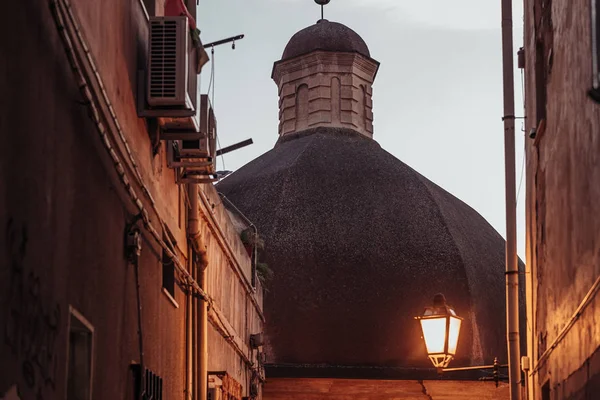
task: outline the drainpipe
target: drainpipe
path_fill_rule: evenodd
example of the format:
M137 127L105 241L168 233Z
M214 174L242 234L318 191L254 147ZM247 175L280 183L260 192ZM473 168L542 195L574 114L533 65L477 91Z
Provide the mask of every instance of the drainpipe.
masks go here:
M198 263L199 285L205 292L206 280L206 268L208 264L207 250L201 235L200 230L199 201L199 188L198 184L188 184L188 196L190 204L190 208L188 216L188 238L195 254L199 258ZM199 358L198 362L199 366L197 370L198 400L207 400L208 374L208 342L207 338L208 324L208 310L207 303L204 299L198 298L198 314L193 313L198 316L199 320L191 325L197 324L199 331L194 334L197 339L199 333L199 344L197 352Z
M193 330L193 326L195 318L192 310L193 298L191 291L187 291L185 308L186 312L186 345L187 349L186 362L186 399L193 399L193 380L194 365L193 363L194 357ZM188 260L188 266L193 265L193 260Z
M206 301L199 299L199 327L200 331L199 344L199 362L198 379L199 393L198 400L207 400L208 376L208 340L207 336L208 328L208 306ZM206 268L199 268L199 282L202 287L205 287L206 283Z
M198 310L199 312L198 301L192 300L192 314L194 317L192 323L192 345L194 349L198 349L198 326L199 328L198 319ZM198 380L194 375L193 380L192 395L192 399L198 399L200 394L199 393L199 387ZM199 361L199 356L198 351L193 351L192 358L193 365L193 369L198 375ZM191 267L193 272L194 279L198 282L198 267L197 263L193 259Z
M506 239L506 293L507 329L510 394L510 400L520 400L520 385L521 369L519 365L520 361L519 330L519 275L516 248L516 199L515 154L515 124L513 43L512 0L502 0L502 34L504 113L505 165Z

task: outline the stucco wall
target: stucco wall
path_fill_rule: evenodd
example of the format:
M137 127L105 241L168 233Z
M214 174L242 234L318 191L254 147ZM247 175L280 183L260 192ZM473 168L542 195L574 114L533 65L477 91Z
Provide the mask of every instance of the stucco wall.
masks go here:
M264 400L343 400L347 399L360 400L388 400L392 399L413 400L507 400L509 396L508 384L502 382L497 389L492 382L462 381L372 380L334 379L288 378L269 379L265 386L264 395Z
M67 325L70 306L80 312L94 327L94 355L93 398L133 398L133 380L129 363L139 360L137 321L136 285L133 267L125 261L123 241L125 226L131 216L100 156L96 132L77 88L46 1L15 2L5 5L5 11L10 17L2 24L0 44L3 55L0 70L2 102L0 161L0 294L0 336L0 395L13 385L17 386L22 399L65 398L66 383ZM90 11L80 17L106 79L107 88L145 178L170 229L185 249L185 232L179 221L179 192L170 170L164 168L163 154L153 156L144 121L138 119L133 109L132 85L128 75L121 72L135 69L137 54L135 44L138 32L126 31L125 27L136 26L140 12L137 1L84 4L73 2L74 9ZM161 251L146 237L140 259L145 365L163 377L165 393L181 393L184 389L184 310L175 308L162 292ZM175 299L183 305L183 293L176 288Z
M243 393L249 394L248 387L253 376L252 369L256 371L256 377L265 375L257 359L259 351L250 348L250 335L262 332L264 319L262 308L262 286L257 278L256 286L252 286L252 274L251 259L246 251L225 207L213 185L203 185L201 214L205 222L202 232L203 238L208 247L208 263L206 289L214 304L209 311L209 358L208 365L209 371L227 371L230 376L242 385Z
M590 0L562 0L544 1L551 6L551 22L535 29L535 21L541 10L540 0L525 0L526 100L527 132L539 125L536 110L536 93L544 84L543 79L536 75L536 45L542 40L551 56L537 60L548 70L545 132L538 131L536 139L526 139L527 169L527 224L528 306L529 330L528 345L533 367L537 366L537 360L555 341L561 331L569 322L600 273L600 170L600 106L586 94L592 85L591 21ZM532 376L532 399L542 399L541 386L548 382L551 399L591 399L597 396L597 389L591 390L600 380L600 365L593 355L600 346L600 299L596 294L576 321Z
M0 398L13 387L21 399L66 399L68 324L70 306L79 312L93 326L93 399L134 399L134 383L130 365L140 361L135 271L125 258L124 233L136 210L118 178L78 88L49 8L49 1L8 2L3 9L9 17L0 27L0 133L3 140L0 149ZM145 65L147 22L140 0L109 0L98 2L69 0L90 49L123 132L158 212L149 211L150 222L160 230L161 219L175 239L177 255L182 265L187 266L186 210L185 189L176 184L174 171L166 166L165 143L154 143L152 131L136 112L137 70ZM182 399L186 389L186 294L176 284L174 302L162 290L162 250L148 232L142 228L143 246L139 263L144 365L163 378L163 399ZM221 210L216 209L214 218L200 222L209 245L209 275L228 277L212 281L209 292L223 313L222 319L235 328L241 342L248 343L248 334L262 330L260 288L245 290L251 271L249 256L243 257L243 247ZM210 337L209 355L223 362L224 369L246 386L249 367L226 339ZM152 210L150 198L139 191L134 178L129 178L147 210ZM133 170L130 162L123 160L127 174ZM210 186L209 198L219 198ZM249 300L249 294L258 298L256 305Z

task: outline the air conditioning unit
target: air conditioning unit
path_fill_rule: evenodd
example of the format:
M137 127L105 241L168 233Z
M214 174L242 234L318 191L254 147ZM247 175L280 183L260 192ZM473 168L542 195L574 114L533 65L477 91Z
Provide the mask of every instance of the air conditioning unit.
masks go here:
M200 131L212 140L216 140L216 120L213 108L208 97L209 96L205 94L201 95L200 102L199 116L200 124Z
M210 146L208 138L202 138L195 140L181 140L179 147L179 154L181 158L212 158Z
M202 95L200 101L200 106L198 115L199 121L199 129L200 137L188 140L180 140L179 153L180 157L185 158L199 158L214 159L216 155L216 121L213 110L207 95Z
M200 129L197 135L190 135L189 139L171 140L168 148L171 152L169 156L170 167L191 166L194 165L186 165L185 160L192 161L199 159L203 159L207 161L213 161L216 157L216 119L207 95L202 95L201 100L201 105L199 110L200 124ZM177 161L183 161L184 164L175 164ZM167 133L168 137L174 134Z
M150 31L148 64L147 71L147 103L153 107L178 107L188 109L194 109L188 90L188 70L189 66L188 51L190 36L187 16L179 17L151 17L149 27Z
M216 173L216 119L207 95L202 95L199 108L200 124L198 135L190 139L170 140L167 145L167 163L169 168L177 169L176 179L178 183L207 183L214 182L218 180Z
M202 170L212 170L215 158L210 154L203 152L198 141L191 141L174 140L170 141L167 141L167 166L172 169L183 168Z

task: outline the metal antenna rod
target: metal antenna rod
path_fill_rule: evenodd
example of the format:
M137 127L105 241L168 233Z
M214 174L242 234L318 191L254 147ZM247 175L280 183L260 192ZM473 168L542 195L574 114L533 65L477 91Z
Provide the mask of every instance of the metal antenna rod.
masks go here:
M325 19L324 18L324 6L328 4L329 4L330 0L314 0L315 2L321 6L321 20Z

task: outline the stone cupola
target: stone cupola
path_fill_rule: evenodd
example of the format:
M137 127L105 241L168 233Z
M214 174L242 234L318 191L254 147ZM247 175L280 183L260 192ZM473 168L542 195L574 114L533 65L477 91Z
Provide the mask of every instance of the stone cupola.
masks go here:
M318 127L331 127L352 129L369 138L373 138L373 119L372 86L380 63L371 58L369 50L363 39L354 31L342 24L322 19L315 24L296 33L290 40L284 51L282 59L274 64L272 78L278 86L279 94L279 136L283 136Z

